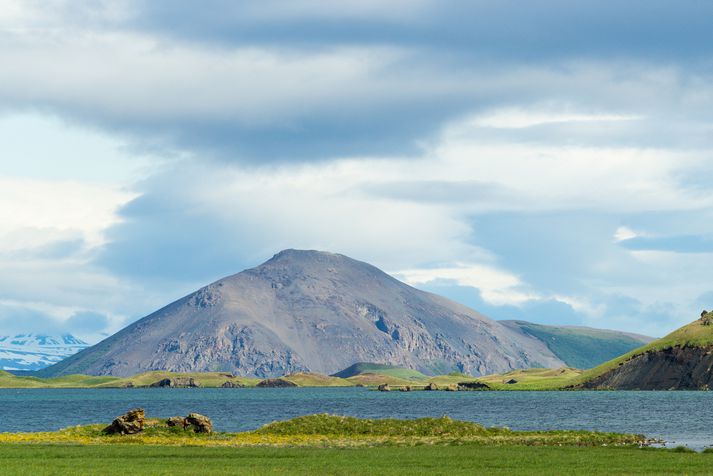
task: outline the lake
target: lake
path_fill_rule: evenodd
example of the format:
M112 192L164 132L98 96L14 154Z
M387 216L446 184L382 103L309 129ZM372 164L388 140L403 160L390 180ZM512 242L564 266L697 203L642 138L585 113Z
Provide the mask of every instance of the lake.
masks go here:
M108 423L116 416L131 408L143 407L151 417L166 417L196 412L209 416L218 431L238 431L254 429L268 422L314 413L327 413L368 418L411 418L447 415L455 419L474 421L489 426L504 426L519 430L576 429L637 433L666 440L671 445L683 444L698 449L713 445L713 392L616 392L604 391L582 392L395 392L385 393L349 387L348 388L246 389L0 389L0 432L35 431L55 430L72 425L102 422Z

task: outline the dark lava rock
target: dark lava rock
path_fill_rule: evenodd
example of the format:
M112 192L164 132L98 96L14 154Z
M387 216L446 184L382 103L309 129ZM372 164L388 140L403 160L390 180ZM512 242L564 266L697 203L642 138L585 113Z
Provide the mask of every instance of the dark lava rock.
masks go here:
M149 387L156 388L195 388L200 387L200 383L193 378L177 377L173 378L166 378L153 383L149 385Z
M479 382L471 381L473 382L462 382L458 383L459 390L488 390L491 388L487 384Z
M434 391L439 390L439 388L437 384L430 382L432 383L428 383L424 388L424 390L429 391Z
M175 416L174 417L170 417L167 421L167 426L172 427L179 427L183 428L184 426L184 417Z
M110 425L103 429L103 433L108 434L133 434L141 432L144 427L145 415L144 410L140 408L136 408L129 411L125 414L116 418Z
M241 384L237 382L227 381L221 385L221 388L244 388L244 385Z
M513 378L505 382L505 384L514 384L519 382L515 379Z
M298 385L294 383L284 379L278 378L273 379L266 379L259 382L256 386L262 388L284 388L297 387Z
M213 429L212 421L207 417L203 415L196 413L190 413L184 420L184 428L188 429L192 429L195 433L212 433Z
M384 392L388 392L391 390L389 384L387 383L383 383L385 384L382 384L377 387L378 391Z

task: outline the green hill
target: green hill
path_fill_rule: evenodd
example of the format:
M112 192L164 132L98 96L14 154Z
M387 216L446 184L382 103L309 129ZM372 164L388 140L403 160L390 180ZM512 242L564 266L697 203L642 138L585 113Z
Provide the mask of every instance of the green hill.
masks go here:
M680 328L665 336L600 365L583 373L576 385L587 388L654 389L708 389L713 383L713 374L709 371L713 364L713 312L703 315L700 319Z
M412 380L416 381L427 380L429 377L418 371L412 369L383 364L360 362L332 375L333 377L348 378L357 376L363 374L377 374L385 376L393 377L405 380Z
M569 367L584 369L592 368L639 347L652 341L650 337L616 331L572 326L551 326L532 323L524 321L499 321L503 325L541 340L549 349Z

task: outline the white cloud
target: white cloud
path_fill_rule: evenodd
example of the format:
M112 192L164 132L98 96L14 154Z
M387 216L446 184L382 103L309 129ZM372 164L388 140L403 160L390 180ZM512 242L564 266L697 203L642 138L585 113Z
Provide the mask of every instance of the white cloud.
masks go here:
M4 177L0 177L0 251L6 252L32 249L48 245L54 242L75 239L80 239L92 248L104 242L104 231L119 220L116 215L117 209L132 198L133 194L114 187L67 181L47 181Z
M455 267L408 269L395 272L394 274L409 284L416 286L441 281L452 281L461 286L471 287L479 290L482 299L490 304L497 305L519 305L528 301L539 300L540 296L528 290L518 277L505 271L479 264L461 264Z
M576 122L606 122L629 121L641 119L641 116L616 114L589 114L563 111L556 109L552 110L512 108L504 108L479 115L469 121L472 125L480 127L488 127L508 129L516 129L548 124L558 124Z

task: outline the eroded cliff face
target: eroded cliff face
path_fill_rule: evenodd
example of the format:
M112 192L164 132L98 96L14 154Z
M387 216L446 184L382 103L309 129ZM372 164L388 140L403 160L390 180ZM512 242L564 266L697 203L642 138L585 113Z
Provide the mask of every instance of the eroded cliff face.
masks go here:
M46 370L46 376L76 373L125 376L150 370L193 371L227 371L244 376L272 377L298 371L310 371L328 374L341 370L357 362L376 362L408 367L427 373L442 373L454 370L479 375L535 366L558 367L565 365L540 340L514 331L466 307L441 297L414 289L370 265L336 254L313 251L288 250L278 254L263 265L220 280L140 320L106 340Z
M636 356L622 363L617 367L585 383L580 387L590 389L643 390L692 390L707 389L713 386L713 347L676 346L666 349L646 352Z

